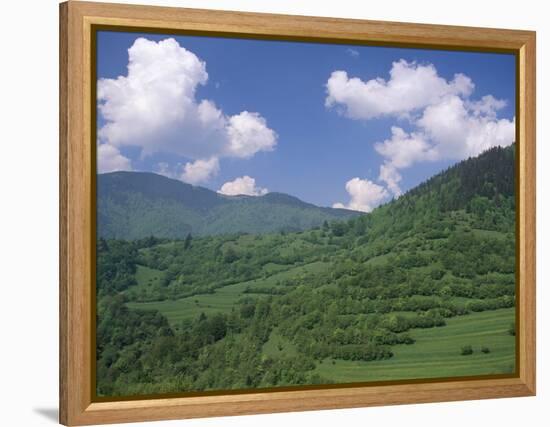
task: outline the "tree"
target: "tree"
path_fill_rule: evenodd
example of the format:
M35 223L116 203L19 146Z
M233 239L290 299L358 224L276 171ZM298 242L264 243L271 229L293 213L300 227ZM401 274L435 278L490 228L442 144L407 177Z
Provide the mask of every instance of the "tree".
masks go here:
M333 222L332 225L332 231L334 235L335 236L340 237L344 235L346 233L347 229L347 225L343 222Z
M184 250L190 249L192 241L192 237L191 233L188 233L184 241Z
M239 258L235 250L231 247L229 247L225 252L223 258L224 262L229 264L234 262Z
M450 298L452 296L453 292L450 286L443 286L438 292L440 296L446 299Z
M240 316L247 319L250 318L254 315L255 311L255 305L252 303L247 303L242 305L240 309Z
M222 314L218 313L211 318L208 323L208 327L207 332L213 337L214 341L217 341L225 336L227 331L227 328L224 316Z
M106 240L104 238L100 238L97 245L97 251L99 252L103 252L108 250L108 248Z
M463 346L461 350L461 355L472 355L473 353L473 349L471 345L465 345L467 346Z

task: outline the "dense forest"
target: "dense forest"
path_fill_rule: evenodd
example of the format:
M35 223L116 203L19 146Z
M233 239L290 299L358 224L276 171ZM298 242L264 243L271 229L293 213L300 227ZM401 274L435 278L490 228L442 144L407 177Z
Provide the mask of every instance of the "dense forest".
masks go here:
M113 238L131 240L154 236L174 239L183 238L190 233L195 236L238 233L243 232L260 234L283 231L289 232L305 230L320 225L325 221L350 218L357 216L359 212L349 210L320 207L304 202L295 197L285 194L273 192L260 196L227 196L199 186L195 186L152 173L144 172L114 172L98 175L97 184L98 210L98 236L105 238Z
M177 240L155 235L134 240L98 239L97 250L97 391L100 397L223 389L255 388L379 379L394 379L501 373L511 373L514 369L515 244L514 147L491 149L480 156L459 163L371 213L340 220L327 220L305 231L261 233L245 232L198 236L189 232Z

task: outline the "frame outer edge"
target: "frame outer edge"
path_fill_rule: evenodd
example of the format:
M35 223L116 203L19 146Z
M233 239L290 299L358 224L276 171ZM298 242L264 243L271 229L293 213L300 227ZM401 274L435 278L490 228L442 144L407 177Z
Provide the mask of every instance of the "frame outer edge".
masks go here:
M66 425L143 421L341 408L533 395L535 391L535 192L535 32L503 30L506 42L496 40L499 30L485 30L487 38L478 44L486 46L501 45L515 50L521 59L521 95L517 101L520 106L520 133L524 147L520 150L521 162L521 206L525 213L520 220L522 225L521 306L520 377L513 381L497 380L456 390L449 382L437 391L430 386L420 386L421 390L409 394L403 387L375 387L377 397L368 397L373 392L338 398L313 396L302 399L270 399L269 394L255 402L249 400L216 402L201 398L194 404L188 403L181 405L174 401L154 404L146 400L138 404L115 402L107 404L91 403L89 366L90 362L88 315L91 309L85 305L89 294L86 283L91 265L86 258L89 253L85 246L89 215L87 201L90 168L87 150L89 142L82 143L89 121L82 99L89 99L84 92L89 81L88 70L83 68L87 61L83 22L90 16L108 16L110 9L119 19L123 11L133 15L144 15L148 9L154 15L165 15L172 10L182 14L184 9L79 2L71 0L60 4L60 115L59 119L60 145L59 165L60 273L60 388L60 422ZM216 11L210 11L218 17L243 15L248 19L274 17L275 21L290 19L295 24L299 21L317 18ZM403 38L403 29L414 31L416 24L377 23L372 24L400 28L396 37ZM198 26L211 25L196 16L207 11L193 10L196 22ZM320 21L338 24L349 20L321 18ZM455 27L456 32L470 32L474 30ZM452 40L453 27L449 27L448 40ZM244 31L253 34L256 27ZM385 32L382 39L391 37Z
M86 410L91 403L89 387L90 381L89 315L89 271L90 265L87 245L88 241L89 207L88 203L89 169L86 148L90 145L84 138L87 129L83 112L83 92L86 79L83 68L85 51L83 43L83 9L80 3L69 0L60 5L60 155L59 159L60 167L60 229L60 301L59 305L60 317L60 385L59 389L60 407L59 422L68 426L85 424L87 417Z
M520 375L530 395L536 395L536 33L532 32L528 40L521 49L522 62L521 67L523 73L522 90L523 97L522 104L524 110L521 118L523 122L521 132L524 140L523 165L522 175L524 192L521 207L524 211L522 245L524 264L521 272L524 289L522 293L522 318L523 324L520 334L523 338L522 347L522 364Z
M69 343L68 334L68 317L69 303L67 299L68 294L67 259L67 230L68 194L67 189L68 185L68 160L67 156L68 146L68 118L69 102L68 81L70 74L68 67L68 12L69 4L65 2L59 4L59 127L59 280L60 284L59 295L59 359L60 363L59 376L59 422L68 425L68 362L69 352L68 347Z

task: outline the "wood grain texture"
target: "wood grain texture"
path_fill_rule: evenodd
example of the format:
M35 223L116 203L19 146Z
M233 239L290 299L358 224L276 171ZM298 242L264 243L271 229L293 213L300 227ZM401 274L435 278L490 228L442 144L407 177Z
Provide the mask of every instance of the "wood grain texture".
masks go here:
M536 92L536 66L535 59L536 41L534 33L531 38L520 48L518 55L519 64L518 91L519 97L518 101L519 171L519 228L518 232L519 282L519 321L518 325L519 341L520 377L534 395L536 388L536 240Z
M89 50L84 43L83 20L79 8L72 3L61 4L61 49L60 56L62 60L61 79L61 90L60 169L60 210L61 214L60 241L60 422L71 426L85 412L91 401L90 371L92 356L90 343L91 327L90 281L91 273L90 249L92 244L90 229L91 208L90 203L91 164L89 131L90 123L85 122L86 116L84 112L89 109L85 95L86 74L90 74L85 67L84 58Z
M66 421L66 404L68 400L67 385L69 380L68 375L68 359L70 351L67 332L68 324L67 312L69 304L67 300L68 290L67 270L66 261L68 257L67 250L67 210L68 206L67 193L67 159L68 101L68 47L67 26L68 20L67 16L68 8L67 4L61 4L60 8L59 70L60 70L59 83L60 92L59 97L59 132L60 136L59 159L59 249L59 278L60 282L59 301L59 353L60 357L59 382L60 420Z
M510 51L519 49L531 36L533 32L525 31L438 25L414 24L361 20L281 15L178 8L78 2L78 8L85 14L106 25L154 28L161 28L165 30L209 32L231 34L274 37L279 39L284 37L336 42L339 41L356 43L367 42L371 44L381 43L385 45L395 43L410 46L431 46L497 50L502 49Z
M60 5L60 396L60 421L66 425L77 425L323 409L534 395L535 391L535 74L535 33L523 31L325 18L93 3L71 1ZM518 137L518 305L519 377L512 378L464 380L312 390L304 390L108 402L93 402L92 359L92 271L93 237L92 193L95 171L93 159L91 96L91 35L93 26L121 26L172 33L187 33L326 42L511 52L518 57L517 133Z

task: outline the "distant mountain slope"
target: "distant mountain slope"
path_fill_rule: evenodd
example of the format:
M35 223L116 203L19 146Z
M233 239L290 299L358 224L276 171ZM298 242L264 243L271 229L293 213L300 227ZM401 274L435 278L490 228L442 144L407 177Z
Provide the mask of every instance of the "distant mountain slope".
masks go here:
M194 186L156 174L140 172L115 172L98 175L97 183L98 235L107 238L135 239L151 236L170 238L183 238L189 233L196 235L206 235L242 232L258 234L279 231L300 231L321 225L325 220L347 219L360 214L349 210L318 207L283 193L269 193L263 196L225 196L205 188Z

